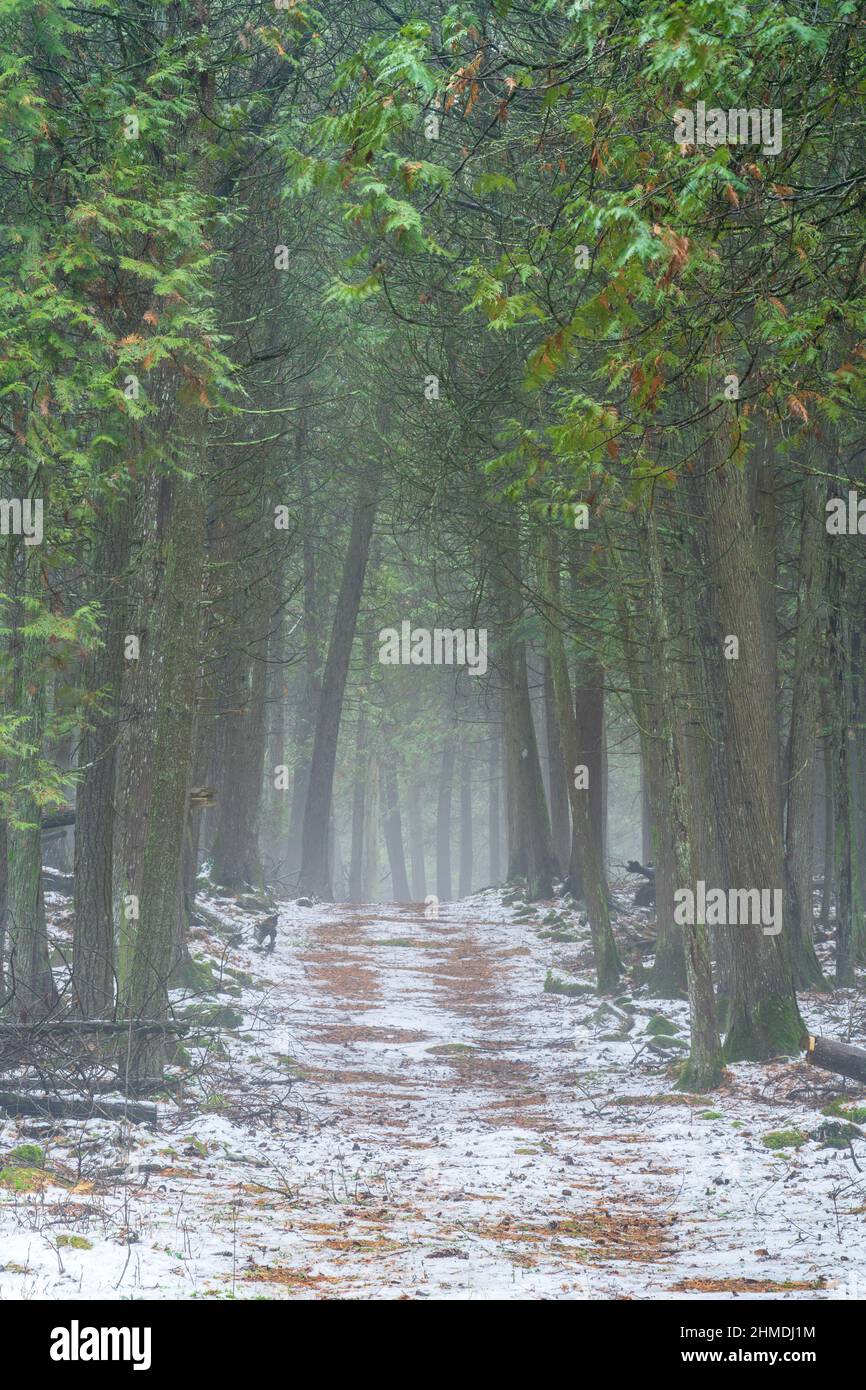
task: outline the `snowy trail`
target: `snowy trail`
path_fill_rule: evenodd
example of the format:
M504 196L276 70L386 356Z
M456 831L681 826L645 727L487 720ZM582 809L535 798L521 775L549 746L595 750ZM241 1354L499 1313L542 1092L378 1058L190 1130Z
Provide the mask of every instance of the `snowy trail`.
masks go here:
M107 1124L0 1123L0 1157L23 1140L44 1144L49 1181L36 1192L0 1191L0 1297L524 1298L863 1297L866 1292L866 1187L847 1153L815 1143L772 1151L762 1141L767 1132L815 1129L835 1087L796 1062L734 1068L730 1084L710 1098L684 1097L672 1089L671 1052L647 1027L660 1005L635 993L612 1011L589 992L571 998L542 991L547 969L573 981L590 980L587 945L574 922L565 943L551 940L542 908L520 914L490 893L442 909L436 922L409 906L282 908L277 950L270 956L199 930L197 948L222 963L244 1022L177 1105L165 1105L157 1133ZM214 898L211 913L248 931L249 917ZM673 1028L685 1022L684 1005L663 1005Z
M574 1011L569 1002L540 992L543 976L519 926L498 905L483 901L443 908L439 922L426 921L422 913L393 907L329 911L296 961L300 976L291 1044L311 1090L309 1104L330 1111L330 1123L310 1145L309 1167L319 1167L323 1141L339 1218L316 1240L316 1262L334 1293L501 1297L602 1293L604 1270L590 1270L586 1261L613 1253L615 1263L652 1260L670 1247L671 1191L651 1191L634 1202L626 1191L611 1192L610 1168L600 1147L580 1144L577 1126L585 1105L575 1087ZM334 1240L347 1248L335 1259Z

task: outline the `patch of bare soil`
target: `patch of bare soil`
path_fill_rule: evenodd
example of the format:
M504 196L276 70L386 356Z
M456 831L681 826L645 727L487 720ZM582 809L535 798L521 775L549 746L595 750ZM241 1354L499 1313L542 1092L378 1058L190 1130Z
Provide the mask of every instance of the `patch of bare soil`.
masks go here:
M309 971L311 980L322 987L323 992L354 1003L361 1001L373 1001L382 996L377 974L369 968L354 961L349 963L331 964L324 963L312 965Z
M430 1035L421 1031L386 1027L367 1027L360 1025L333 1025L313 1028L308 1031L322 1043L338 1045L369 1042L391 1044L405 1044L425 1041Z
M769 1279L746 1278L742 1277L718 1278L703 1278L697 1277L683 1279L668 1287L670 1292L688 1292L750 1294L815 1290L825 1287L825 1280L821 1278L809 1281L796 1281L780 1282Z
M446 961L438 961L434 981L450 994L449 1007L459 1013L468 1006L477 1005L480 996L495 988L497 969L489 955L482 954L475 943L463 938L450 948Z
M670 1216L661 1219L635 1211L614 1212L601 1204L577 1215L571 1213L553 1216L543 1224L518 1223L507 1217L492 1225L479 1228L479 1235L509 1245L554 1249L557 1254L579 1260L590 1258L647 1262L662 1259L674 1253L670 1240L670 1229L677 1218Z
M321 943L329 945L342 945L357 946L363 939L363 932L357 920L346 920L333 923L328 922L315 925L314 930L315 936Z

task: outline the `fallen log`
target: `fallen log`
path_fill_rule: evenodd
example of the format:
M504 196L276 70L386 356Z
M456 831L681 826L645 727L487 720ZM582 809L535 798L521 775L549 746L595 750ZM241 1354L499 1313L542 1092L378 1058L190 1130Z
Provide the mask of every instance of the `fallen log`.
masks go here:
M866 1084L866 1050L827 1038L808 1036L805 1040L806 1059L811 1064L825 1070L831 1071Z
M74 805L64 807L57 811L41 817L40 827L42 832L74 826L76 818L76 809ZM211 807L217 803L217 795L214 789L209 786L191 789L189 796L189 805L195 808Z
M11 1115L22 1115L42 1117L86 1119L94 1118L111 1119L126 1119L131 1121L157 1124L157 1105L153 1103L122 1100L114 1101L107 1100L97 1101L69 1099L24 1094L17 1092L0 1091L0 1109L6 1110Z
M651 865L644 866L636 861L628 861L626 865L628 872L642 876L653 882L655 879L655 867Z
M112 1035L116 1034L125 1035L131 1032L138 1034L154 1034L165 1033L184 1034L190 1031L191 1024L144 1020L113 1021L103 1020L83 1020L66 1019L62 1020L38 1022L31 1025L0 1024L0 1037L51 1033L70 1034L95 1033Z
M52 869L42 868L42 886L44 890L54 891L64 896L72 897L74 890L74 875L63 873Z

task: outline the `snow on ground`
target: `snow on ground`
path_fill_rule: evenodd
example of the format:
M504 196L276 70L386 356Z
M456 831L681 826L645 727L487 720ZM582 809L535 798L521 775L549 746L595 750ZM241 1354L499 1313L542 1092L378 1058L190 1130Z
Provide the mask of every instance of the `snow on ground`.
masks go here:
M239 1030L222 1032L222 1056L190 1046L189 1066L175 1097L160 1104L157 1128L109 1121L0 1120L0 1265L2 1299L316 1298L532 1299L752 1297L819 1299L866 1296L866 1152L866 1146L824 1147L812 1135L828 1122L821 1109L836 1097L861 1099L839 1079L795 1061L734 1066L724 1087L706 1098L676 1092L674 1067L687 1027L686 1005L651 999L634 981L609 1005L590 992L567 995L544 991L545 978L573 985L591 981L587 932L576 913L551 903L530 908L489 891L425 917L423 906L282 906L275 951L255 946L251 916L226 899L200 898L210 926L194 931L193 953L214 963L226 991L209 999L242 1013ZM835 1037L862 1040L856 998L851 991L802 1001L810 1025ZM44 1174L20 1191L3 1164L22 1142L44 1149ZM619 898L619 930L630 960L648 959L647 919ZM799 1146L767 1147L764 1136L797 1130ZM69 921L60 900L52 899L54 930L61 936ZM665 1035L659 1016L681 1031Z

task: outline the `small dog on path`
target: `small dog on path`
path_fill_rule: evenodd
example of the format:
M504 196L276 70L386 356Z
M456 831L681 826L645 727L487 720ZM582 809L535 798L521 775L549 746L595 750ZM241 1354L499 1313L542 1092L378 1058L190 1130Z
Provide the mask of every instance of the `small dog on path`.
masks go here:
M258 944L269 950L273 950L275 946L278 918L279 913L275 912L269 916L262 919L255 924L254 929Z

